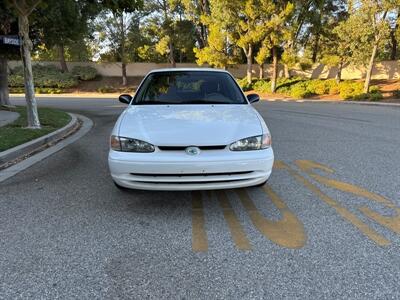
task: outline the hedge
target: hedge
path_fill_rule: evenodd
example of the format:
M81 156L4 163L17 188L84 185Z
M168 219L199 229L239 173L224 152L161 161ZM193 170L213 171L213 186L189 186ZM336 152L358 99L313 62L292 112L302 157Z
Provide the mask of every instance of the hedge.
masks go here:
M321 79L304 79L299 77L287 78L278 78L276 92L282 94L298 99L300 98L304 98L315 95L334 95L339 94L340 97L345 100L363 100L378 101L383 98L378 86L371 86L368 94L363 93L363 82L353 81L343 81L339 83L334 79L323 80ZM237 81L244 91L253 89L257 92L264 93L271 93L271 84L270 80L257 80L249 84L243 79Z
M35 87L42 88L57 88L61 89L66 88L70 88L78 85L78 80L73 74L67 73L62 73L57 67L50 65L51 66L33 65L33 71L34 81ZM9 76L9 87L16 88L20 87L24 87L24 82L23 71L22 67L15 67L11 72Z
M88 66L75 66L72 70L72 74L76 76L79 80L86 81L95 79L97 75L97 71L95 68Z

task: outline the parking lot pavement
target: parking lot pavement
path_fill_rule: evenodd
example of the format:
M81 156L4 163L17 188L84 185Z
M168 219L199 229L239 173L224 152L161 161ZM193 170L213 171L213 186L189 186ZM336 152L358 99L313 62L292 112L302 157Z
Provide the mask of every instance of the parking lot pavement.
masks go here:
M265 119L272 133L276 161L270 182L262 187L222 191L176 192L120 191L113 186L107 168L108 136L117 117L123 107L111 100L39 99L39 105L59 107L88 116L96 123L91 132L77 142L10 179L0 184L0 270L0 298L75 298L84 299L101 298L256 299L299 298L303 299L336 298L376 299L400 297L398 279L400 275L400 109L349 105L290 103L261 103L256 106Z

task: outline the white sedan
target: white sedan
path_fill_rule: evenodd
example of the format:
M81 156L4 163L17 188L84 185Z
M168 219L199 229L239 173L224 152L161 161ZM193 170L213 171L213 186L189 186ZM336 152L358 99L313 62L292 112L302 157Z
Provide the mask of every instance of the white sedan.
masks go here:
M246 97L232 76L224 70L208 69L162 69L150 72L141 83L134 97L127 95L121 95L118 100L129 105L120 116L112 132L108 162L112 177L117 187L122 188L153 190L205 190L247 187L264 184L271 175L274 159L270 133L263 119L250 103L259 101L258 95L252 94Z

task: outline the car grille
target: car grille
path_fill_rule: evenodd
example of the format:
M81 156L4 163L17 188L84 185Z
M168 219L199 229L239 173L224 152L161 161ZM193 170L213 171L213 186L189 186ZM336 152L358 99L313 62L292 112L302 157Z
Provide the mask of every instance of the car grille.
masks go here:
M189 146L158 146L158 148L162 151L184 151L187 147L191 147ZM211 146L195 146L197 147L201 150L221 150L226 148L226 145L213 145Z
M187 177L185 178L196 176L203 176L201 177L208 176L225 176L240 175L249 174L253 172L251 171L243 171L239 172L219 173L189 173L169 174L159 174L139 173L130 173L131 175L135 176L139 176L158 177Z

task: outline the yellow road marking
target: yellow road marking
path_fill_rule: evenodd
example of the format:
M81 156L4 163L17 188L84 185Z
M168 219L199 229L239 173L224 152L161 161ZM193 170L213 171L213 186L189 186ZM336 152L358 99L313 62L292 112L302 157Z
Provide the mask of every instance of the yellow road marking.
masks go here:
M231 233L234 242L237 248L241 250L251 250L251 246L241 225L228 200L226 193L222 191L215 191L220 205L223 211L224 217L227 223Z
M267 219L260 213L247 193L245 189L241 189L236 191L254 226L267 238L268 238L275 243L281 246L289 248L300 248L304 246L306 241L306 236L303 225L300 221L272 189L268 186L264 185L263 190L269 197L274 204L279 210L282 216L281 220L277 221L271 221Z
M396 207L390 200L380 195L371 192L367 190L354 185L348 183L327 178L319 175L312 172L312 169L319 169L330 173L334 173L333 170L325 166L312 161L304 160L298 160L294 163L296 163L298 167L309 175L317 181L325 185L344 192L354 194L354 195L366 198L384 205L389 208L394 210L397 214L394 216L383 216L376 212L365 206L360 207L359 210L367 216L383 226L389 229L398 234L400 234L400 208Z
M327 204L334 208L338 213L340 215L355 226L364 234L379 245L384 246L390 245L390 241L378 233L363 222L355 215L342 206L336 201L324 193L317 187L283 162L279 162L275 167L288 170L291 175L309 189L313 192L322 200Z
M207 234L205 228L205 220L204 215L203 204L201 192L192 192L192 247L193 251L198 252L204 252L208 250L208 241Z

